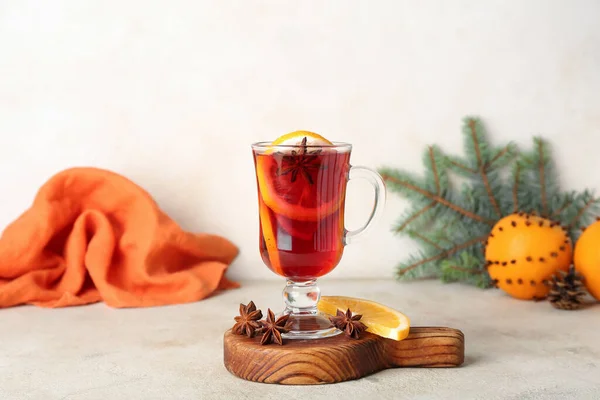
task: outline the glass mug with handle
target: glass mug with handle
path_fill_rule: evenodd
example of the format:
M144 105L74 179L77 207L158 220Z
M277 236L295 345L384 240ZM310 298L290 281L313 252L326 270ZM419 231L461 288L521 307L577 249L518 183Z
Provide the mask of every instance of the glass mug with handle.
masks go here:
M345 246L368 229L381 214L385 202L386 190L384 182L380 175L372 169L350 165L351 143L331 142L317 134L299 130L272 142L259 142L252 144L258 192L259 214L259 248L263 262L274 272L288 280L283 292L285 308L282 314L288 314L291 328L283 337L305 339L329 337L340 333L325 316L319 313L317 309L320 293L316 280L333 270L340 261ZM344 211L347 182L356 178L364 178L372 184L375 194L375 202L369 218L361 228L351 231L345 230Z

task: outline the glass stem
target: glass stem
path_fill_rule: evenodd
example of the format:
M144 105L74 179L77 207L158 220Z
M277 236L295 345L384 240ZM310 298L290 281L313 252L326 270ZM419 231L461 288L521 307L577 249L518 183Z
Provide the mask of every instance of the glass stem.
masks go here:
M321 295L319 287L317 285L316 280L312 280L301 282L296 282L288 280L283 292L284 301L286 306L283 314L302 315L314 315L318 314L317 305Z

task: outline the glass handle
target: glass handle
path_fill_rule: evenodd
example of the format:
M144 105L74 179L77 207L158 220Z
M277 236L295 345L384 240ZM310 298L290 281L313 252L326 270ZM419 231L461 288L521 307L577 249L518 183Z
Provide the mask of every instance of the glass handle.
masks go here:
M346 231L344 244L347 245L367 231L370 226L377 220L380 218L383 211L386 199L386 187L382 177L374 170L367 167L359 166L351 166L349 173L349 180L359 178L363 178L370 182L374 189L374 204L370 216L364 225L356 230Z

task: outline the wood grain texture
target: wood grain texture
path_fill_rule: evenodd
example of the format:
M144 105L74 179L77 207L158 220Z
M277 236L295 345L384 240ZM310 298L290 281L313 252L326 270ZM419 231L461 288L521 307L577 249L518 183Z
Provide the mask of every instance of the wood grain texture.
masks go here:
M229 329L224 336L224 364L228 371L243 379L257 382L292 385L308 385L333 383L357 379L387 368L404 367L458 367L464 362L464 334L456 329L440 327L412 327L408 337L401 341L395 341L367 333L357 340L349 338L342 334L331 338L314 340L285 340L283 346L275 345L260 346L260 337L250 338L233 334Z

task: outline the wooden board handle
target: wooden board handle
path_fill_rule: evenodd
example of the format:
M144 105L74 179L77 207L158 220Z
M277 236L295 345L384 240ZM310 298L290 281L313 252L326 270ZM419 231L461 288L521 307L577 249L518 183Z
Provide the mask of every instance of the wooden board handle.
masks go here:
M453 367L460 366L464 361L464 334L459 330L451 328L441 327L412 327L408 337L401 341L385 340L385 354L390 365L394 367Z

